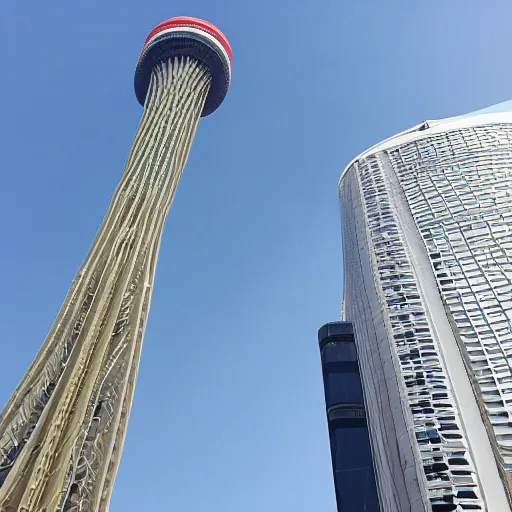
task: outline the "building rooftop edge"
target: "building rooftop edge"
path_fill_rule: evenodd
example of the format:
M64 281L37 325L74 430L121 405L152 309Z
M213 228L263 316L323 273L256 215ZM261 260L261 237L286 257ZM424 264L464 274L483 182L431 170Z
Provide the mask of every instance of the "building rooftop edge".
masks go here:
M350 168L355 162L376 152L385 150L446 131L488 124L504 123L508 123L512 124L512 99L511 101L511 111L486 112L487 108L470 114L436 120L427 120L399 133L392 136L372 146L355 157L345 166L343 171L340 176L338 183L338 190L340 187L343 179ZM424 125L428 126L420 131L420 128Z
M331 338L336 337L354 336L354 331L352 323L347 321L336 321L325 323L318 331L318 341L321 346L325 344L327 339Z

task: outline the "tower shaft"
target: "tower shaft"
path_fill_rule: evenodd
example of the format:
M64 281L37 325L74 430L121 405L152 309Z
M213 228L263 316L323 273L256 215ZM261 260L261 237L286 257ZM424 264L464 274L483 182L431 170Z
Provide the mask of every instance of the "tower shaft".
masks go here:
M128 417L130 412L163 226L190 149L210 86L211 78L207 67L191 57L177 57L163 62L153 68L143 116L130 152L124 173L95 241L73 282L63 305L43 346L6 406L0 421L0 511L98 512L107 510L125 436Z

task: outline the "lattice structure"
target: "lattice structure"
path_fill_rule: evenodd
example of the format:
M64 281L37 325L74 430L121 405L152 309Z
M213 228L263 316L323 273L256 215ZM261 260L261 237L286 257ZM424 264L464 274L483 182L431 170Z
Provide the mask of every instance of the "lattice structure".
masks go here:
M442 134L405 145L389 153L431 260L441 294L455 325L471 370L478 384L477 389L489 420L492 425L501 466L509 473L512 469L512 258L512 125L492 125L459 130Z
M178 35L182 51L191 24L197 24L190 46L195 50L201 42L196 35L205 22L181 18L169 21L147 40L139 65L152 54L152 66L148 68L144 113L127 161L126 169L93 245L75 278L61 310L41 350L6 406L0 422L0 511L101 512L107 511L119 462L132 401L163 227L194 138L197 126L213 88L211 35L206 38L208 59L202 60L194 53L172 55L173 45ZM218 90L214 92L214 103L210 101L208 114L219 105ZM223 53L219 51L219 67L224 66ZM145 78L139 73L139 82Z
M512 124L483 124L488 115L466 120L451 120L431 127L427 124L391 139L362 155L349 166L340 180L345 268L344 317L354 323L367 400L374 455L376 459L377 477L384 510L419 510L508 510L509 479L512 431L509 425L512 399L511 348L512 292ZM397 443L383 447L382 437L392 433ZM406 475L391 482L385 473ZM388 403L393 413L378 414Z

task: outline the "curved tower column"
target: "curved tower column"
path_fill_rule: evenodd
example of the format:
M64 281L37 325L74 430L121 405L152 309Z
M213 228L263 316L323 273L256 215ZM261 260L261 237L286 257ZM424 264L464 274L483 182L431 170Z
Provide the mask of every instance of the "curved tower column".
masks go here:
M163 226L189 153L201 115L208 115L220 105L229 87L231 64L231 50L225 36L212 25L201 20L181 17L169 20L156 27L146 41L136 71L135 86L138 99L146 106L123 175L92 247L76 276L60 312L42 348L5 408L0 421L0 511L83 511L98 512L107 510L119 462L131 406L150 301Z
M384 511L509 511L510 505L512 458L512 299L512 232L510 191L512 187L512 114L498 113L428 122L389 139L360 155L347 167L340 180L345 277L343 314L354 326L367 407L378 486Z

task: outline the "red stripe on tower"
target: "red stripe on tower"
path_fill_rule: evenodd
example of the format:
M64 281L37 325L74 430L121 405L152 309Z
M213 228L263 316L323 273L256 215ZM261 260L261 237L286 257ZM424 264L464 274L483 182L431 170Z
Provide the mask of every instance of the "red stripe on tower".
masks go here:
M161 32L172 28L187 27L201 30L215 37L225 50L232 64L232 49L228 40L224 33L213 24L201 19L184 16L180 16L171 18L157 25L149 34L145 41L144 46L155 36Z

